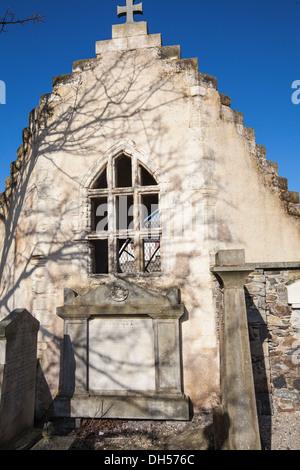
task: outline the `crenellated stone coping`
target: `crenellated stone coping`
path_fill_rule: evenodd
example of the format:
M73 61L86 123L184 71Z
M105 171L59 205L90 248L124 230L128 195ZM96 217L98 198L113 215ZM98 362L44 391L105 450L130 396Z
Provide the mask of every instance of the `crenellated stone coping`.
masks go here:
M219 92L219 94L221 105L229 107L231 107L231 99L230 97Z
M74 62L73 63L72 71L73 73L82 72L88 70L90 70L96 66L101 60L102 59L96 58L91 58L93 59L88 59L78 60Z
M22 135L23 142L17 151L17 157L16 161L12 162L10 166L10 177L6 178L5 183L5 191L0 196L0 214L4 214L10 203L12 193L12 189L16 182L16 179L22 167L31 137L38 127L38 123L42 108L48 105L49 99L53 93L44 94L40 96L39 106L33 109L29 114L29 126L24 129ZM199 72L197 58L193 58L181 59L181 48L178 44L174 46L164 46L156 47L157 51L157 60L172 62L176 73L192 70L197 72L197 76L199 85L205 87L217 90L218 85L217 78L210 75ZM90 70L99 64L102 59L99 55L98 57L94 58L74 61L72 69L72 73L55 76L52 83L53 91L57 87L77 84L80 78L79 74L84 71ZM225 106L230 106L231 100L228 96L220 95Z
M175 45L177 46L163 46L158 49L157 57L162 60L172 60L181 59L181 49L180 45Z
M224 120L242 126L243 131L243 135L250 145L250 150L255 152L260 170L269 186L274 190L278 191L280 197L288 213L295 217L300 218L299 192L288 191L288 179L278 176L278 164L267 160L266 147L255 143L255 130L251 128L244 126L244 116L242 112L231 109L231 97L218 92L221 107L220 116ZM12 190L17 176L22 167L31 137L38 125L39 116L41 107L47 106L50 97L52 93L41 95L39 106L33 109L29 115L29 126L24 129L22 135L23 143L19 148L17 152L17 160L11 163L10 168L11 175L5 181L5 189L4 193L0 194L0 215L3 215L10 202L12 194ZM173 64L175 73L192 70L197 73L197 79L199 87L211 88L218 91L218 82L216 77L199 72L198 62L198 58L181 59L181 47L177 45L175 46L164 46L156 47L157 51L157 59ZM80 78L79 75L84 71L94 68L102 59L99 54L96 58L80 60L75 61L73 64L72 73L53 77L53 90L57 87L78 84Z
M46 105L48 100L52 93L48 93L50 94L40 95L40 101L39 106L33 109L29 114L29 125L23 129L22 134L22 142L21 146L17 150L17 159L10 164L10 176L5 179L5 191L2 193L0 193L0 216L5 217L11 201L13 189L17 182L18 175L22 168L31 145L31 140L33 135L39 127L39 118L41 114L41 109Z
M74 73L69 73L71 74L66 74L57 76L53 78L53 83L52 81L53 87L54 88L59 86L70 85L78 84L79 78L78 74Z
M31 144L32 131L31 124L29 126L23 129L22 136L22 145L18 148L17 153L17 159L10 164L10 176L5 179L5 188L4 192L0 194L0 216L4 218L6 217L9 206L11 202L13 193L13 189L17 182L17 178L19 173L22 168L28 150ZM29 116L29 121L31 120L30 115L31 117L32 111Z
M208 74L203 74L205 73L198 72L198 78L201 86L205 86L209 88L212 88L216 90L218 89L218 83L217 78Z
M239 124L243 126L243 135L252 146L250 146L250 150L254 150L256 155L260 171L268 185L274 190L278 192L280 198L283 203L288 214L296 218L300 218L300 205L299 192L291 191L288 190L288 182L287 178L281 177L278 174L278 165L276 162L268 161L267 156L266 147L255 143L255 130L251 128L244 126L244 122L243 113L231 109L231 99L226 95L224 95L219 92L219 96L221 108L221 119L231 122L235 124Z
M267 160L266 147L261 145L256 145L256 153L259 167L266 180L273 190L277 191L289 215L299 218L300 214L299 193L294 191L288 191L288 182L287 178L282 177L278 175L278 164Z

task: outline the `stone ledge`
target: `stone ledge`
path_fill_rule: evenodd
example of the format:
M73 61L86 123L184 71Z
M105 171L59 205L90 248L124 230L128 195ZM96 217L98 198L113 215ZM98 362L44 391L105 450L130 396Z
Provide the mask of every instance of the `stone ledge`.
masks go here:
M252 128L245 126L244 127L244 134L245 138L249 140L254 140L255 142L255 130Z
M267 157L266 146L260 145L261 144L256 144L257 156L257 157L263 161L266 161Z
M221 116L220 114L221 119L231 122L235 124L239 124L243 125L244 123L243 113L232 109L230 108L226 105L221 104Z
M230 97L219 92L220 101L222 105L229 107L231 106L231 99Z
M112 39L122 38L127 37L141 36L148 35L148 27L147 22L141 22L127 23L112 25Z
M173 59L181 59L181 50L180 46L176 45L178 46L162 46L158 51L158 58L162 60Z
M288 206L288 212L291 216L299 218L300 216L300 206L299 204L295 204L289 203Z
M288 182L287 178L282 177L278 177L278 186L281 191L288 191Z
M217 90L218 86L217 78L213 76L200 72L198 72L199 84L208 87L213 88Z
M101 41L96 41L96 55L98 56L106 53L120 51L139 49L157 47L161 47L162 43L161 34L154 34L152 35L144 35L128 37L124 37Z
M63 397L57 397L53 403L53 412L55 417L87 418L134 419L168 420L183 421L189 421L190 417L189 408L189 398L185 395L174 396L168 395L158 395L140 396L128 395L124 396L112 395L83 396Z
M53 88L57 87L55 86L71 85L78 83L79 78L78 78L76 74L70 73L71 74L66 74L53 77L53 81L52 82Z
M300 269L300 261L296 262L263 262L251 263L247 263L243 266L213 266L211 269L212 272L216 272L221 271L219 272L246 270L254 271L259 269L268 270L272 270L295 269Z
M198 72L198 59L196 58L188 58L186 59L180 59L177 61L176 62L177 70L175 71L180 72L188 70L194 70Z
M73 63L73 67L72 69L73 73L77 72L81 72L87 70L89 70L93 68L98 64L99 60L100 59L94 58L90 59L88 59L78 60Z
M97 305L68 305L60 307L57 307L57 315L63 319L80 318L88 319L94 317L125 316L131 316L133 311L135 315L141 315L155 319L161 318L168 319L179 319L184 313L184 307L182 304L176 305L150 304L152 303L142 304L134 304L130 303L129 305L116 305L108 303L100 303ZM145 310L145 305L147 306Z
M236 266L244 266L245 264L245 251L240 249L233 249L231 250L219 250L216 255L216 266L231 266L229 267Z
M294 191L285 191L281 193L281 198L287 202L294 204L299 204L299 193Z

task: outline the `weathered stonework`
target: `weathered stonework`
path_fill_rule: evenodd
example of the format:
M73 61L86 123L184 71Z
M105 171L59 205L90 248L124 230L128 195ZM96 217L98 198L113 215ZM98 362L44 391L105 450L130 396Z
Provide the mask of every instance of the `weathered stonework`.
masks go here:
M179 319L184 315L184 307L179 300L178 288L171 288L163 295L138 287L132 283L122 280L98 288L80 297L68 289L65 292L65 305L57 308L57 313L64 321L63 375L60 395L54 403L54 415L66 417L103 417L135 419L162 419L189 420L189 400L183 393L181 362Z
M288 304L287 287L300 279L300 270L282 270L259 270L248 277L246 284L246 295L249 327L255 383L257 395L258 409L261 414L272 414L274 405L279 411L294 411L299 410L300 402L299 387L300 381L299 358L300 336L299 311Z
M54 78L52 92L41 96L39 106L30 113L28 126L23 132L23 142L11 167L11 176L6 180L5 191L0 197L0 235L2 255L0 262L0 316L4 317L15 308L27 308L41 323L38 348L39 364L37 395L37 416L41 418L59 392L64 321L56 313L57 307L63 304L63 288L67 287L81 295L120 279L129 280L141 288L152 289L162 296L171 286L178 285L185 308L181 321L181 344L184 390L190 398L195 413L214 408L219 402L220 394L219 324L223 299L211 270L215 263L215 254L221 250L244 250L252 272L246 285L248 312L256 383L260 394L271 390L277 406L295 409L299 406L297 368L290 366L298 337L298 312L288 305L284 289L298 274L296 265L300 260L300 208L297 194L289 191L286 179L279 177L277 164L267 160L266 148L256 143L254 130L244 126L244 114L231 108L231 99L219 92L216 78L198 71L198 59L180 59L180 46L162 46L160 35L147 35L144 26L132 26L139 31L124 34L123 28L113 28L112 40L96 42L96 58L74 62L72 72ZM94 183L109 162L113 162L122 154L147 170L157 184L162 225L161 240L161 271L156 273L139 272L131 275L112 271L107 274L95 274L91 239ZM216 312L215 297L221 310Z
M222 427L224 437L223 442L218 442L217 447L222 450L260 450L261 448L253 374L251 360L251 352L249 344L249 338L244 286L246 278L250 275L251 269L245 263L244 250L223 250L218 252L216 259L216 266L213 271L221 281L223 296L223 305L220 324L220 393L221 405L219 414L224 424L218 424L218 435Z
M33 427L34 423L35 399L37 355L37 334L39 327L39 323L28 311L19 309L14 311L0 322L0 449L7 449L15 438Z

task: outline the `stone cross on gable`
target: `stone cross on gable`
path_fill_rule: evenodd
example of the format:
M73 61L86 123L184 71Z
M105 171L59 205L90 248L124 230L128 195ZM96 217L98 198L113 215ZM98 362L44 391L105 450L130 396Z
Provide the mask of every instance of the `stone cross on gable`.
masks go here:
M118 17L125 16L127 16L126 21L128 23L133 23L134 21L134 14L137 13L143 14L143 5L142 3L135 5L134 4L134 0L126 0L126 6L118 6L117 9L118 13Z

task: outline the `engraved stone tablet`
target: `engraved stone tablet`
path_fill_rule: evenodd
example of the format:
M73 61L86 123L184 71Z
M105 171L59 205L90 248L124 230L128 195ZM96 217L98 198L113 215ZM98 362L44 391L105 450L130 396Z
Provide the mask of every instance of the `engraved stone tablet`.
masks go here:
M106 391L112 390L125 391L151 391L155 390L155 365L153 320L146 318L139 319L133 318L112 318L106 319L102 318L100 319L94 319L89 322L89 387L90 391L97 391L101 390Z

